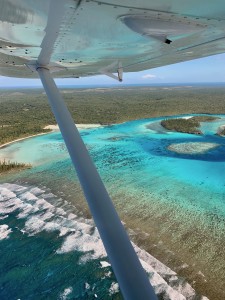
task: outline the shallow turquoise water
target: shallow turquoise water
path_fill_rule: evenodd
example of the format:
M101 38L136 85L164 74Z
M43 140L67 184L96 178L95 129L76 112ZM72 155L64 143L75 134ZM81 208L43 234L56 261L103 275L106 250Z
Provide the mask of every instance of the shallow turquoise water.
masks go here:
M157 124L160 118L141 120L105 127L94 129L82 130L82 136L104 180L109 187L117 185L118 189L127 190L139 199L139 191L143 190L148 197L139 201L151 202L149 195L153 195L159 202L166 202L169 206L171 201L182 208L186 208L199 213L211 213L216 211L221 217L225 217L224 197L225 193L225 139L215 135L216 129L225 122L225 116L219 116L223 118L215 122L208 122L202 123L202 129L206 134L202 136L177 133L162 132L157 128L153 130L148 129L145 125ZM15 160L30 163L36 167L30 173L44 172L46 168L52 170L50 181L63 176L69 180L74 180L75 175L72 167L60 133L56 132L50 134L37 137L13 144L2 151L13 155ZM179 154L172 152L167 149L170 144L188 142L202 142L217 143L221 146L202 154ZM204 219L205 224L210 220ZM167 193L171 196L166 197Z
M81 130L82 136L116 205L123 220L127 222L128 226L134 229L138 227L150 234L155 243L161 241L183 261L185 257L194 264L199 263L198 267L205 275L208 281L216 279L216 271L221 280L219 286L222 292L221 283L225 276L222 266L225 260L222 250L224 238L225 203L225 139L215 135L217 128L225 123L225 116L221 115L219 121L202 123L203 136L171 132L162 129L159 125L160 118L140 120L94 129ZM37 178L39 183L52 187L56 190L71 188L72 181L77 180L60 133L55 132L50 134L40 136L17 143L1 150L1 156L5 153L17 161L30 163L35 167L14 177L16 179L26 178L28 182ZM219 144L221 146L200 154L178 154L167 149L168 145L187 142L202 142ZM76 200L69 199L76 206ZM217 257L213 254L218 251Z

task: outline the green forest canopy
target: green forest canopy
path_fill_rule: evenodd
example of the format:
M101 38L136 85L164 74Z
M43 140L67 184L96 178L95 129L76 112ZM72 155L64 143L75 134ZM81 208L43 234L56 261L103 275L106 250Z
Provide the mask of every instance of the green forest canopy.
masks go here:
M180 114L206 113L209 114L223 114L225 111L225 88L221 87L214 88L214 87L205 88L195 87L171 87L167 88L157 87L131 87L125 88L120 88L75 89L66 89L61 91L71 113L76 123L96 123L107 124L118 123L130 120L162 116L168 116ZM14 90L8 91L4 90L0 90L1 95L0 100L0 144L6 143L15 139L48 131L43 129L47 124L57 124L51 112L45 95L42 89L31 89L27 90L19 89L18 92Z

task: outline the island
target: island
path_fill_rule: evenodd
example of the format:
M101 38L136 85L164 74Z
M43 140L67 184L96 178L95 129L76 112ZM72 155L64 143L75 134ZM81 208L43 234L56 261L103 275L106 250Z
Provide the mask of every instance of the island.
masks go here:
M200 125L200 122L212 122L220 118L216 117L210 116L193 116L195 117L169 119L163 120L161 121L161 125L166 129L172 131L191 134L202 134L201 130L199 129Z

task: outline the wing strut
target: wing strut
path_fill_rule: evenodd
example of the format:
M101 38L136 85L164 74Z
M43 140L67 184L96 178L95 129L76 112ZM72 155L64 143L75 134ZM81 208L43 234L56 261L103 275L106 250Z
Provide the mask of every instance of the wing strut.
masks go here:
M121 222L110 198L99 175L95 166L91 159L79 133L69 112L48 69L44 67L38 67L37 70L47 95L49 103L57 121L66 145L74 166L76 170L87 201L108 255L110 261L123 295L125 299L134 300L145 300L149 299L153 300L157 299L147 276L132 246L128 236Z

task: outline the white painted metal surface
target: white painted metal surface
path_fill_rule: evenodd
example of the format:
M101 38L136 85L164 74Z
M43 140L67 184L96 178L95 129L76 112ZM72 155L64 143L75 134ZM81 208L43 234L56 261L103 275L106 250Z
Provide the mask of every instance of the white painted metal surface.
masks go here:
M50 0L0 0L0 75L23 77L37 77L36 72L32 72L25 66L32 61L36 61L42 51L43 45L52 40L52 47L48 49L51 54L51 62L58 66L55 70L54 77L68 77L87 76L101 73L101 69L117 61L122 64L124 72L137 71L201 57L225 52L225 0L157 0L125 1L113 0L99 1L83 0L79 1L69 0L62 0L58 7ZM172 41L170 45L163 43L161 39L153 38L162 34ZM52 14L53 21L48 22L48 13Z

